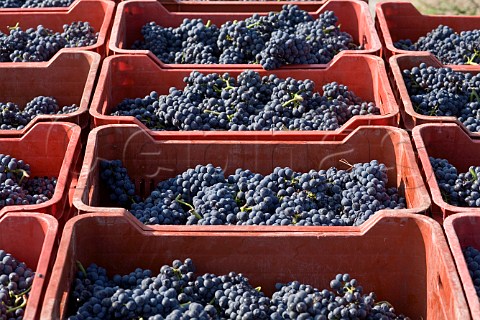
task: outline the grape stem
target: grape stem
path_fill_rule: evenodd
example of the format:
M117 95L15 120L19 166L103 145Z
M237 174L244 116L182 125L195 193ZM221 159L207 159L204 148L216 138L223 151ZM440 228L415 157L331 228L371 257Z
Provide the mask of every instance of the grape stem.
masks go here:
M475 50L473 55L470 57L464 56L467 60L468 61L464 64L467 65L477 65L479 64L473 61L477 58L477 57L479 53L479 51Z
M83 273L86 278L87 274L87 273L85 269L79 260L77 260L76 263L81 272Z
M26 306L28 298L24 295L21 296L21 297L23 300L23 302L19 305L9 309L7 309L7 314L10 313L12 313L19 309L24 308Z
M13 31L14 30L20 29L19 28L19 23L18 21L15 25L15 26L12 27L8 26L8 29Z
M282 104L282 107L286 107L287 106L291 103L297 104L296 103L304 101L303 97L301 95L297 94L295 94L292 99L289 100Z
M186 202L181 199L181 195L178 195L175 200L177 202L188 207L190 209L189 212L190 213L196 217L198 219L202 219L202 216L196 212L194 207L190 204Z

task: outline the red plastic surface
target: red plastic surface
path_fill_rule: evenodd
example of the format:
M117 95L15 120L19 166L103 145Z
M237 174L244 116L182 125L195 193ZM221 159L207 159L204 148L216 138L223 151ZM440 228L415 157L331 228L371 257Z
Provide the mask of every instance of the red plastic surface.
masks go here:
M38 123L23 135L19 137L4 137L0 136L0 153L9 154L30 164L31 172L33 176L39 176L58 177L55 191L52 199L41 204L23 205L6 206L0 210L0 216L7 212L16 212L20 211L39 212L52 215L57 219L61 217L68 203L68 191L73 174L72 169L80 154L80 127L74 124L61 122L51 123L46 122L44 123Z
M462 250L470 245L480 250L480 233L478 232L480 227L480 215L476 213L459 213L446 219L444 223L444 227L447 238L460 278L464 290L471 314L473 319L480 319L480 304L479 299L476 293L472 279L469 273L468 268Z
M418 67L420 63L424 63L428 66L432 66L436 68L446 67L437 59L431 54L423 52L415 55L402 54L391 57L389 61L390 63L390 68L393 75L392 87L400 106L400 112L405 126L408 130L412 130L416 126L427 123L455 123L460 126L466 131L470 131L455 117L451 116L429 116L420 114L415 111L403 79L402 71L406 69L410 69L416 66ZM480 67L477 66L475 70L467 70L462 66L449 66L455 71L476 74L480 72ZM469 132L473 135L480 137L480 133Z
M176 27L180 25L184 18L199 18L210 21L219 26L227 21L242 20L252 15L254 13L238 12L190 12L186 13L178 12L170 12L156 0L131 0L119 4L116 11L109 46L110 54L148 54L165 68L197 69L206 68L231 68L242 69L261 68L261 65L243 64L230 65L222 64L211 65L193 64L163 64L150 50L134 50L130 49L134 41L142 39L141 30L142 26L149 22L154 21L158 24L167 27ZM356 43L366 45L364 50L344 50L339 55L346 53L365 54L380 54L381 44L375 29L367 3L357 0L329 0L314 13L310 13L315 17L327 10L333 10L338 17L338 23L341 24L341 29L351 34ZM304 68L324 68L329 64L319 64L317 65L303 65ZM269 11L257 12L261 15L267 15ZM283 68L299 68L291 65Z
M9 213L0 218L0 248L11 254L18 260L26 263L27 267L31 268L35 272L35 276L26 307L24 319L39 319L42 304L45 292L47 288L47 282L46 278L50 277L50 272L53 265L55 253L54 248L58 227L58 223L53 217L36 213L14 212L16 213Z
M436 216L441 220L452 214L461 212L476 213L480 213L480 208L459 207L448 204L443 199L430 162L429 157L443 158L446 159L457 168L458 172L467 172L470 166L475 165L480 165L480 140L468 135L463 129L452 123L446 124L426 124L414 128L412 132L414 143L415 143L422 169L432 197L432 214Z
M345 158L349 163L364 162L376 159L386 164L388 169L389 186L399 187L401 193L406 197L408 209L383 211L397 214L406 213L421 213L430 207L430 200L415 160L411 144L407 133L399 128L375 126L358 128L349 135L325 135L323 141L317 136L304 136L296 141L289 141L272 136L270 140L261 140L252 135L249 140L238 139L234 136L227 140L182 140L166 139L161 136L152 136L146 131L135 125L110 125L97 128L90 133L82 169L74 196L74 205L80 213L97 212L124 213L125 209L117 207L109 201L108 190L101 184L99 176L99 166L102 159L121 159L128 172L129 176L134 180L137 192L143 197L148 196L159 181L172 177L196 165L211 163L225 170L226 175L232 174L237 168L242 168L263 174L271 173L276 166L287 166L297 171L306 172L312 169L319 170L334 166L344 169L349 169L339 161ZM175 231L207 231L230 230L292 231L296 230L311 231L317 227L275 226L207 226L143 225L133 215L127 214L128 218L144 230ZM328 227L332 231L361 231L363 227Z
M25 134L36 123L50 121L62 121L75 123L86 129L89 123L88 107L94 88L94 84L100 61L100 57L97 53L84 51L70 52L58 52L49 62L33 63L0 63L0 102L14 102L22 108L32 99L37 96L52 96L56 98L60 107L67 105L76 104L80 108L75 112L68 114L42 115L35 117L23 130L0 130L0 136Z
M392 55L403 54L415 55L421 52L425 53L425 51L414 51L402 50L394 47L393 43L403 39L410 39L415 43L419 37L424 36L429 32L441 25L446 25L452 28L457 32L476 29L480 29L480 16L450 15L425 15L419 12L411 2L393 1L383 1L376 4L376 14L375 23L378 34L383 45L383 56L388 60ZM461 66L466 70L478 69L478 67L466 65Z
M93 120L93 125L98 126L110 124L136 124L147 130L149 129L133 116L110 116L111 110L125 98L144 97L154 90L161 94L168 94L170 87L184 88L185 84L182 79L190 74L192 70L176 69L162 69L156 61L145 55L119 55L105 58L90 110ZM315 70L279 70L273 71L257 70L262 75L275 74L282 78L293 77L297 79L310 79L315 82L317 90L321 91L323 84L334 81L344 84L365 100L374 101L381 110L381 115L355 116L333 133L350 131L361 125L390 125L397 126L400 117L398 107L388 82L384 64L380 57L361 55L348 55L339 56L327 69ZM239 136L239 132L219 131L189 131L150 131L150 134L170 137L204 139L224 137L228 139L232 136ZM245 137L249 138L252 134L271 138L272 132L245 132ZM288 136L293 134L295 139L306 132L283 132L275 133L280 136ZM228 73L235 78L242 70L220 70ZM214 73L219 71L214 69L202 69L202 73ZM309 131L313 135L323 133Z
M4 33L8 34L8 26L15 26L17 23L24 30L31 28L35 28L40 25L58 32L63 31L63 25L78 21L85 21L89 22L96 32L100 32L97 42L93 45L80 48L64 48L59 51L76 51L83 50L94 51L98 53L102 56L105 56L105 51L108 40L108 34L113 16L115 4L113 1L103 0L82 0L71 5L67 11L29 11L25 12L11 11L0 11L0 31Z
M379 299L391 302L398 312L404 313L414 319L470 319L465 297L441 228L436 222L425 216L408 214L400 216L389 214L377 215L368 222L368 227L361 233L332 233L323 228L320 232L258 233L221 232L203 233L187 232L166 233L142 231L123 216L106 213L81 215L69 221L64 231L53 273L44 301L41 319L61 319L66 315L68 294L77 269L76 264L77 259L85 266L94 263L107 268L109 274L132 272L136 267L150 268L156 272L164 264L170 263L175 259L192 258L199 274L207 272L222 274L232 271L243 273L254 286L260 286L265 293L271 295L276 282L286 282L296 280L321 288L329 288L329 281L338 273L348 272L358 280L366 292L375 291Z
M158 0L168 11L175 12L255 12L280 11L282 6L287 3L297 5L301 9L310 12L316 12L320 6L324 5L327 0L321 1L287 1L283 0L277 1L243 1L239 0L235 1L222 1L218 0L208 1L201 1L189 0L185 1L179 0Z

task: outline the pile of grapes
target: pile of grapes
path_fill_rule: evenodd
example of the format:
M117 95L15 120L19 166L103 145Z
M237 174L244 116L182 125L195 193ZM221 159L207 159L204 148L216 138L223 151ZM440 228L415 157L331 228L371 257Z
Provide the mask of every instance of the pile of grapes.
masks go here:
M480 132L480 74L463 73L454 71L450 68L437 68L421 63L419 67L403 70L403 78L415 111L421 114L431 116L454 116L472 132Z
M480 251L473 247L469 246L462 250L467 264L468 269L474 285L474 287L478 297L480 298Z
M444 201L454 206L469 207L480 207L480 166L471 166L467 172L463 173L458 173L456 167L448 162L448 160L439 158L430 157L430 161L439 187Z
M318 320L337 319L366 319L407 320L405 316L396 314L394 308L387 302L377 302L375 292L366 294L356 279L352 279L349 274L338 274L330 283L330 289L321 290L295 281L284 284L278 283L271 298L265 295L260 288L254 288L243 275L233 272L219 276L209 273L196 276L192 260L188 257L183 263L179 260L174 260L171 266L165 265L160 268L160 273L156 275L150 270L137 269L128 275L119 275L109 278L105 269L92 263L86 270L81 266L71 290L71 308L75 313L67 319L71 320L92 319L112 319L116 318L131 319L160 320L195 319L199 320L220 319L270 319L274 320L287 319L314 319Z
M254 15L244 20L228 21L219 27L209 21L205 22L201 19L185 19L181 25L176 28L159 26L154 22L150 22L143 26L141 32L144 39L138 40L132 45L132 49L143 50L150 50L162 61L166 63L189 64L261 64L264 69L271 70L287 64L326 64L340 51L362 49L353 40L351 35L341 30L337 23L338 19L332 11L324 11L316 20L307 12L300 9L295 5L284 5L280 12L270 12L267 16Z
M65 106L61 108L54 97L48 96L37 96L27 103L24 108L20 108L17 104L10 102L4 103L0 101L0 130L21 130L32 120L37 116L42 115L65 114L73 113L78 110L78 106L76 104Z
M440 25L425 36L420 37L415 43L410 39L403 39L394 43L394 46L399 49L413 51L427 51L433 54L444 64L475 65L480 63L480 30L478 29L463 31L457 34L450 26Z
M0 250L0 320L8 320L12 319L19 320L23 319L24 314L30 290L34 279L34 272L23 263L14 258L11 254L7 253L3 250Z
M83 47L92 45L96 43L99 35L88 22L79 21L63 25L63 32L57 32L39 25L35 28L29 28L24 31L19 25L9 27L9 34L5 34L0 31L0 62L34 62L47 61L57 53L61 48Z
M0 209L6 206L15 205L41 204L51 199L54 193L57 180L55 177L38 177L30 178L30 165L9 155L0 154Z
M124 116L133 116L152 130L227 130L234 131L257 130L336 130L355 115L379 115L381 110L372 102L364 101L346 86L333 82L323 85L323 95L315 91L315 83L311 80L297 80L290 77L282 79L274 75L262 76L257 72L250 70L245 70L235 78L226 73L222 75L217 73L203 74L193 70L189 76L184 78L185 87L182 91L172 87L167 95L159 95L154 91L144 98L125 99L111 111L111 115Z
M74 0L0 0L0 8L35 8L56 7L67 7L72 4Z
M266 225L283 226L287 225L308 226L359 226L376 212L383 209L402 209L406 207L405 199L398 194L397 188L387 186L388 180L385 165L374 160L369 163L351 164L349 170L340 170L334 167L318 171L312 170L306 173L296 172L289 168L275 168L273 172L265 176L248 170L238 169L226 178L222 169L209 164L205 166L199 165L167 180L161 181L153 192L143 201L136 194L134 185L120 160L102 160L100 174L101 182L110 192L110 199L128 210L142 223L150 225Z

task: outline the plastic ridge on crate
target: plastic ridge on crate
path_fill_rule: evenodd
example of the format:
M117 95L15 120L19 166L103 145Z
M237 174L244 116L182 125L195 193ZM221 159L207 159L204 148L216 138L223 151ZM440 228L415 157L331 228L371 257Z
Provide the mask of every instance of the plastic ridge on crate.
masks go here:
M479 250L480 246L480 234L478 231L480 227L480 214L476 213L459 213L455 215L447 217L444 223L444 227L449 246L452 253L465 294L470 311L473 319L480 319L480 303L471 277L462 250L468 246L472 246Z
M158 0L168 11L175 12L255 12L276 11L280 11L283 5L288 4L296 5L301 9L310 12L316 12L320 6L324 5L329 0L319 1L288 1L284 0L276 1L238 1L240 0L232 1L223 1L219 0L209 1L202 1L188 0L184 1L180 0Z
M474 213L480 213L480 208L462 207L454 206L449 204L443 200L434 172L428 157L442 158L446 159L457 168L458 172L467 172L469 167L473 165L480 166L480 140L467 134L463 129L453 123L446 123L444 124L425 124L414 128L412 132L413 140L415 144L423 173L432 197L432 214L438 218L445 219L447 216L461 212Z
M312 169L319 170L334 166L344 169L340 160L345 159L350 163L365 162L376 159L388 166L388 176L391 186L399 187L401 194L405 196L408 208L399 210L383 210L378 212L409 213L422 213L430 207L430 199L417 166L408 134L404 130L392 127L377 126L356 128L350 135L326 134L323 140L317 136L305 136L296 141L287 141L280 137L264 140L259 140L252 136L250 140L238 140L234 137L228 140L175 140L158 136L153 136L143 129L135 125L109 125L93 129L89 136L83 165L75 192L73 202L79 213L98 212L124 214L140 228L147 230L168 231L297 231L313 231L317 228L313 226L204 226L144 225L131 214L110 202L107 190L102 187L99 176L99 166L102 159L111 160L120 159L127 169L129 175L135 183L137 192L143 197L147 197L160 181L173 177L189 168L210 163L223 169L227 175L233 173L238 167L263 174L271 173L275 167L291 167L294 171L307 172ZM360 232L364 227L327 227L333 232Z
M375 215L362 233L331 233L324 227L315 232L244 233L240 232L224 233L177 232L171 233L144 231L123 216L99 212L75 217L68 222L63 234L49 287L45 297L41 315L41 319L63 319L68 313L67 301L69 291L77 270L76 261L80 261L85 267L94 263L107 269L109 276L131 272L137 267L153 269L155 274L163 264L170 264L175 259L191 257L199 275L207 272L219 275L233 271L244 274L254 287L260 286L267 295L272 295L275 282L299 281L321 289L329 287L329 281L338 273L348 273L362 284L365 292L375 291L379 299L391 302L398 312L416 319L471 319L457 272L440 225L428 217L412 214L398 215L387 213Z
M435 56L429 53L423 52L415 55L405 54L401 54L393 56L389 59L389 62L394 81L392 81L393 90L399 103L400 111L406 130L411 130L416 126L427 123L455 123L473 135L480 137L480 133L470 132L455 116L429 116L418 113L415 111L402 75L404 69L410 69L414 67L418 67L420 63L424 63L428 66L432 66L436 68L448 67L442 64ZM463 72L469 72L475 74L480 72L480 67L478 66L474 69L466 69L465 66L447 66L452 68L454 71Z
M12 254L18 261L25 262L27 266L35 272L35 277L31 289L25 310L24 319L39 319L42 304L55 255L54 247L55 247L58 225L57 221L53 217L37 213L16 212L12 212L5 215L0 218L0 249Z
M170 64L162 63L150 50L134 50L130 48L134 41L142 38L141 31L142 26L149 22L154 21L161 26L170 27L178 27L185 18L193 19L198 18L210 21L219 26L227 21L242 20L250 16L255 12L211 12L207 13L201 12L169 12L158 0L129 0L118 5L116 12L109 44L109 54L147 54L158 61L162 68L199 69L223 68L248 69L262 69L261 65L243 64ZM330 10L334 11L343 30L351 34L356 43L365 45L365 50L346 50L339 53L339 55L347 53L380 55L381 43L375 29L367 4L359 0L329 0L311 15L315 18L324 11ZM301 68L324 68L329 64L316 64L314 65L302 65ZM281 68L297 69L300 65L288 65ZM257 12L261 15L268 15L269 9L263 12Z
M71 5L68 10L59 12L55 11L29 11L25 12L11 11L4 11L0 10L0 32L8 34L8 26L15 26L17 23L24 30L32 27L35 28L40 25L55 31L63 31L63 25L78 21L84 21L89 22L96 32L100 33L97 41L94 45L77 48L63 48L59 51L77 51L82 50L98 52L103 58L106 54L105 50L108 42L109 29L113 18L115 2L107 0L81 0Z
M254 136L269 138L273 135L285 138L297 139L304 134L317 135L321 136L323 131L279 131L275 132L267 131L262 132L244 131L240 132L230 131L154 131L149 129L140 121L132 116L114 116L110 115L113 108L126 98L132 98L143 97L155 90L160 94L168 94L170 87L184 88L185 84L182 79L190 74L191 70L179 69L175 70L162 68L157 61L145 55L118 55L105 58L90 110L94 127L110 124L136 124L154 135L160 135L166 137L203 139L239 137L243 135L247 140ZM282 78L292 77L296 79L310 79L315 82L317 91L321 91L322 85L328 82L336 81L346 85L364 100L374 101L381 111L381 115L373 115L355 116L340 128L331 133L338 133L350 131L361 125L387 125L398 126L400 116L398 106L388 82L384 64L381 58L374 56L345 54L337 57L330 66L325 69L317 70L280 70L266 71L262 69L256 71L262 75L275 74ZM201 73L221 73L226 72L235 77L243 71L236 69L226 70L202 69Z
M91 98L93 94L95 80L100 63L100 55L94 52L82 51L61 51L47 62L5 63L0 63L0 102L13 102L21 107L37 96L53 96L57 101L60 107L75 104L80 107L77 111L68 114L38 115L21 130L0 130L0 136L17 135L26 133L36 122L59 121L76 123L82 128L88 128L89 120L89 115L88 111Z
M30 164L32 176L40 176L57 177L57 183L53 197L49 200L40 204L4 206L0 211L0 216L2 216L7 212L16 212L20 211L37 212L51 215L58 219L62 216L68 202L68 192L73 173L73 168L80 155L81 144L80 143L80 127L71 123L57 122L53 123L45 122L36 124L24 134L19 137L4 137L0 135L0 153L9 154Z
M480 29L480 16L450 15L423 15L411 2L401 1L384 1L376 3L375 14L375 23L378 34L383 45L382 54L388 60L392 55L403 54L416 55L426 51L411 51L399 49L394 46L394 43L402 39L410 39L415 43L419 37L424 36L429 32L441 25L446 25L452 28L457 32L476 29ZM478 68L478 67L466 65L461 65L465 70ZM455 65L447 65L452 68Z

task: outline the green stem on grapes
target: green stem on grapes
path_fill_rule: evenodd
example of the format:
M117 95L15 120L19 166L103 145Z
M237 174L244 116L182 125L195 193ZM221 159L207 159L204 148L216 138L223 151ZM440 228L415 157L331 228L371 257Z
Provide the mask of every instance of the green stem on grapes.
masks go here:
M212 23L211 20L208 20L205 26L208 28L210 27Z
M17 30L19 27L19 23L18 21L15 25L15 26L12 27L8 26L8 29L11 30Z
M26 306L27 302L27 297L24 295L22 296L23 300L22 304L19 305L9 309L7 309L7 314L10 313L12 313L19 309L24 308Z
M83 273L85 277L87 277L87 273L85 269L79 260L77 260L76 263L81 272Z
M221 116L221 113L216 111L206 109L205 108L204 113L207 113L219 116L220 114Z
M196 217L198 219L202 219L202 216L196 212L194 207L190 204L186 202L181 199L181 195L178 195L175 200L177 202L188 207L190 209L189 212L190 213Z
M245 212L252 211L252 208L247 206L246 204L240 208L241 213L242 212Z
M255 289L257 292L261 292L261 288L262 290L261 286L256 287Z
M477 57L479 53L479 52L475 50L473 55L471 57L463 56L466 58L467 62L464 64L467 65L477 65L479 64L473 61L477 58Z
M474 101L473 100L473 98L476 98L477 102L480 102L480 97L474 88L473 90L472 88L472 91L470 95L470 102Z
M292 99L289 100L282 104L282 107L286 107L287 106L291 103L295 103L293 104L304 101L303 97L301 95L295 94Z
M258 21L249 25L247 25L247 29L250 29L261 25L260 21Z
M477 181L478 179L478 177L474 169L471 167L469 170L469 171L472 175L473 177L473 181Z

